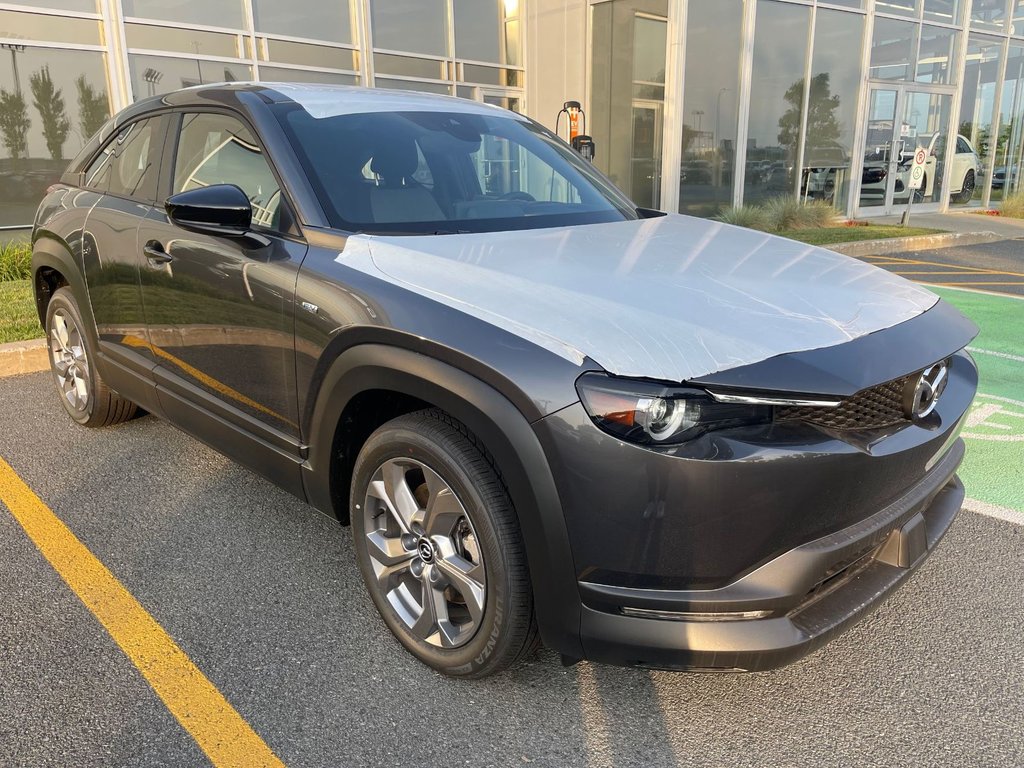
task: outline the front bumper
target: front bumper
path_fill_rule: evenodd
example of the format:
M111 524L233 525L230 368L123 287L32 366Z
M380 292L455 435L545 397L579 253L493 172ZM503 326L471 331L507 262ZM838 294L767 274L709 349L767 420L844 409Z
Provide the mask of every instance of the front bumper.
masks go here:
M692 591L635 589L580 582L582 599L581 636L586 658L603 663L692 671L761 671L786 665L815 650L874 609L923 563L951 524L964 499L964 487L954 473L964 454L963 442L958 440L927 477L882 511L854 525L786 552L734 583L720 589ZM753 610L770 612L766 618L730 620L675 620L666 616L707 613L717 616ZM634 609L661 612L662 618L646 618L622 613Z

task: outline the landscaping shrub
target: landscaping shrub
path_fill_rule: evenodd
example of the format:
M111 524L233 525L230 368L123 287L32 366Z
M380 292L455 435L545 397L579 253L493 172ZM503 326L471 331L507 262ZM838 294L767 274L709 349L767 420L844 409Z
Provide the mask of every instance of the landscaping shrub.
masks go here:
M1024 193L1016 193L1006 197L1003 201L1000 210L1002 216L1017 218L1024 218Z
M23 241L12 241L5 244L0 244L0 282L28 279L30 275L30 269L31 249L28 243Z
M728 209L719 216L718 220L739 226L771 232L788 231L828 227L832 224L837 212L829 203L819 200L810 201L805 203L790 197L780 196L761 204Z
M727 208L715 218L720 221L727 224L764 231L768 231L771 227L766 211L758 206L741 206Z

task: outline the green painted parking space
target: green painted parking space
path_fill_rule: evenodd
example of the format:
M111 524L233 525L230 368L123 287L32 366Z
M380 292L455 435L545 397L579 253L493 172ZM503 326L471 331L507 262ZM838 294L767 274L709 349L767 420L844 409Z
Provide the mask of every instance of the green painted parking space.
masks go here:
M970 348L978 365L980 376L979 394L968 416L963 433L969 449L961 472L969 497L990 504L1024 513L1024 301L1015 297L928 286L934 291L953 304L979 325L981 332Z

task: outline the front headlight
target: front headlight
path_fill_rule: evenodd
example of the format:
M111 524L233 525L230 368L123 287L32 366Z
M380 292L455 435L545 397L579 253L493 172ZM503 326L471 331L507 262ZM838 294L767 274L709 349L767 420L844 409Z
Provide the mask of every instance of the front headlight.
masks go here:
M585 409L598 427L614 436L636 443L651 445L669 445L683 443L709 431L772 421L772 406L719 403L704 391L696 388L668 386L646 381L614 378L600 373L586 373L577 380L576 386Z

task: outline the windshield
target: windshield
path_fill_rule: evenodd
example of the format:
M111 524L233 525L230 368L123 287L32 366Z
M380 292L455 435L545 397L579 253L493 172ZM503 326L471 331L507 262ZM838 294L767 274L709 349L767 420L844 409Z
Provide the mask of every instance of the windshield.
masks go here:
M542 127L513 118L456 112L373 112L316 118L297 105L280 105L276 113L323 205L333 228L376 234L445 234L539 228L637 219L631 203L585 161Z

